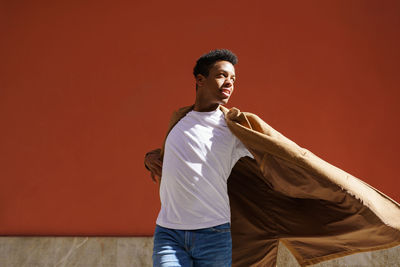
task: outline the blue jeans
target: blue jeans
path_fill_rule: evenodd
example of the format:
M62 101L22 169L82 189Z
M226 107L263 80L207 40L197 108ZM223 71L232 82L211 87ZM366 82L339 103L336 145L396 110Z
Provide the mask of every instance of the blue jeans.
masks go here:
M156 225L154 237L153 262L153 267L204 267L230 267L232 262L232 243L230 229L230 224L226 223L218 226L195 230L176 230L166 228Z

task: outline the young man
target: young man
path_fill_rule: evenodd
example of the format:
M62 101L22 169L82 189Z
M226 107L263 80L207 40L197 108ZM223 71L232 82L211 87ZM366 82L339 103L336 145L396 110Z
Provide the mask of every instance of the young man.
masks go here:
M365 183L338 168L331 165L282 135L254 114L242 112L235 108L229 110L223 106L228 102L234 88L236 56L227 50L214 50L198 59L194 72L196 83L196 99L194 105L180 109L174 113L163 149L154 150L146 154L145 164L154 180L162 176L160 188L161 207L154 236L154 249L153 254L154 266L230 266L232 261L234 266L276 266L278 245L283 243L293 254L301 266L315 264L319 262L359 252L387 248L400 244L400 205ZM229 176L229 200L227 190L227 180ZM230 234L230 220L233 228Z
M234 66L237 62L237 57L231 51L223 49L209 52L198 59L193 73L196 80L196 97L193 109L172 128L166 140L164 157L162 162L158 155L149 153L145 159L145 164L151 172L152 178L160 177L162 168L162 176L160 188L161 208L156 224L153 257L154 266L231 266L231 256L232 244L230 230L230 209L227 188L227 180L233 167L239 158L251 155L239 139L231 133L226 123L223 112L219 109L220 105L227 104L233 92L236 77Z

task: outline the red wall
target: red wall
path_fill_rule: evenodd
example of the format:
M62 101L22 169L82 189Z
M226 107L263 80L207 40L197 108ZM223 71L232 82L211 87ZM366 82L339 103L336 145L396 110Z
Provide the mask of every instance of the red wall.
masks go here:
M398 166L400 143L399 113L400 1L199 1L85 1L47 1L0 1L0 235L151 235L159 207L158 186L154 185L143 165L144 152L161 145L172 109L194 103L194 80L191 74L196 58L214 48L229 48L239 56L236 90L229 105L257 114L285 135L330 162L363 179L396 200L400 201Z

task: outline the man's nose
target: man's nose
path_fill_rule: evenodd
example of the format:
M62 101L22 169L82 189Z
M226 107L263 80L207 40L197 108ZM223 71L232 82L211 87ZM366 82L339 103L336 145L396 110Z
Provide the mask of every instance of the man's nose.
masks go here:
M230 78L229 77L225 79L224 85L227 86L232 86L233 84Z

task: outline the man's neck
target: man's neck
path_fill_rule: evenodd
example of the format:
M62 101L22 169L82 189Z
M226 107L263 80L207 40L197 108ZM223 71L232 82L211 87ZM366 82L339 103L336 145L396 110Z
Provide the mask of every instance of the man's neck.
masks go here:
M194 111L203 112L208 112L216 110L219 106L219 104L218 103L208 104L203 104L196 102L193 109Z

